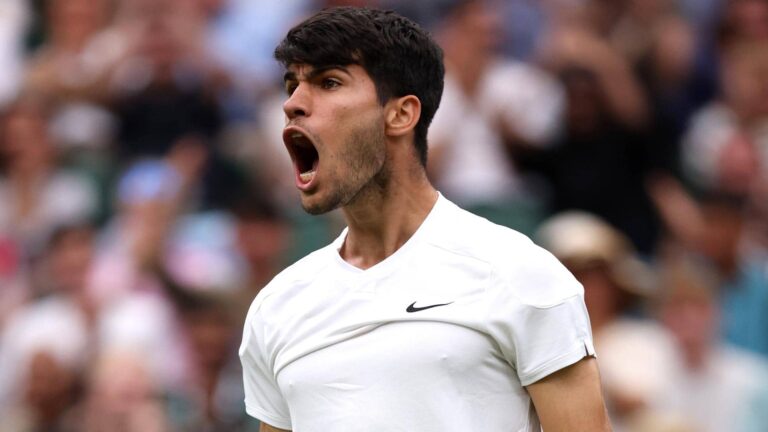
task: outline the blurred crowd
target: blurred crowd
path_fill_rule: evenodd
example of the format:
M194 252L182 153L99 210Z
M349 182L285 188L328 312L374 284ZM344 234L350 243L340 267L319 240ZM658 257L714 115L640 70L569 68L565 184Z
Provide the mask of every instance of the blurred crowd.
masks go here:
M281 72L270 56L287 29L321 7L347 5L393 8L426 26L444 49L447 72L443 100L429 133L429 176L444 196L485 217L528 234L562 260L584 285L610 413L617 432L765 431L768 416L768 0L105 0L0 0L0 324L0 432L257 431L259 422L246 417L237 351L246 308L259 289L287 264L334 239L344 223L338 213L313 218L302 214L280 131L283 125Z

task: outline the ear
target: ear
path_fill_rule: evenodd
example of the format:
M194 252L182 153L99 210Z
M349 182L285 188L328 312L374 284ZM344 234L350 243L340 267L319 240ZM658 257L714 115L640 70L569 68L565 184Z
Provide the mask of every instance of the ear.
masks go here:
M408 95L402 97L390 99L385 106L385 132L387 136L394 137L400 137L412 132L420 118L421 110L421 102L415 95Z

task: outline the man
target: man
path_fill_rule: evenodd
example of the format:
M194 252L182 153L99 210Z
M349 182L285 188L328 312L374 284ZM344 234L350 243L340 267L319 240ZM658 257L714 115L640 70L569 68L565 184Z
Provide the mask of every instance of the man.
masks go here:
M434 33L436 39L444 49L446 69L445 86L440 107L429 129L429 178L446 196L460 205L501 224L532 232L544 200L531 194L532 185L519 167L525 156L551 147L561 127L565 93L555 78L531 63L504 58L501 54L502 39L506 24L500 11L503 2L491 0L440 0L446 5Z
M293 28L276 50L276 58L286 66L285 81L289 96L284 105L287 121L283 136L295 168L295 178L304 209L316 215L341 207L349 226L337 240L286 269L261 291L248 312L240 354L243 363L247 412L263 421L262 431L538 431L541 425L549 431L609 431L581 286L555 259L523 236L461 210L434 190L425 175L427 127L439 104L444 74L441 49L417 25L393 13L366 9L338 8L322 11Z

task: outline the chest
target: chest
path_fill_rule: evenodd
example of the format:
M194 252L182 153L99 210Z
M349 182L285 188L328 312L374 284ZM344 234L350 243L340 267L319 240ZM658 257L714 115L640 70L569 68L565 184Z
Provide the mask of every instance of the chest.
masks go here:
M501 370L509 367L497 354L493 343L486 335L463 326L436 321L398 321L373 326L355 336L307 353L284 367L278 375L278 382L286 397L314 392L354 391L361 392L399 388L419 388L445 385L447 380L460 391L471 391L470 387L479 384L470 380L461 382L481 365L496 362L494 368Z
M408 352L419 346L429 348L434 352L449 348L450 344L440 346L458 333L470 340L484 332L484 323L488 308L487 288L491 275L488 267L480 263L455 259L449 254L439 259L431 258L406 263L394 272L375 278L358 275L319 274L310 285L302 287L290 295L276 308L275 315L281 318L266 330L265 341L277 371L298 359L320 350L361 339L368 340L372 357L383 352ZM364 356L368 351L365 346L355 347L355 351Z

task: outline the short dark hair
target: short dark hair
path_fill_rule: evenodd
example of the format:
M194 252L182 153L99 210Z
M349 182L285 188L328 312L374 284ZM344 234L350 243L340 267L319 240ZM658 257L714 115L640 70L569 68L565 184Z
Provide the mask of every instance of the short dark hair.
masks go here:
M292 28L275 50L274 57L286 67L292 64L306 64L315 67L356 64L364 68L374 82L379 100L383 104L391 98L414 95L421 101L421 116L415 128L415 145L421 164L426 166L427 152L427 130L439 105L443 90L445 72L442 50L429 34L412 21L393 12L367 8L339 7L324 9Z

